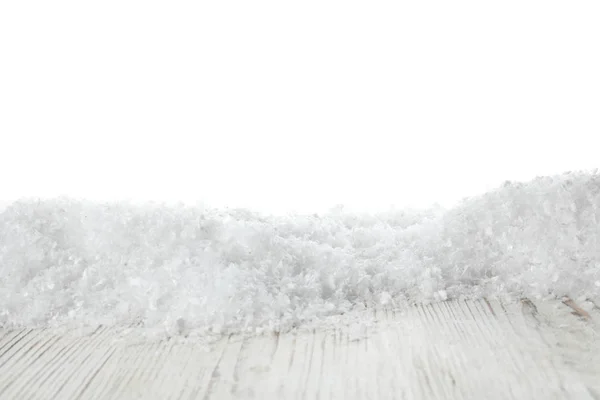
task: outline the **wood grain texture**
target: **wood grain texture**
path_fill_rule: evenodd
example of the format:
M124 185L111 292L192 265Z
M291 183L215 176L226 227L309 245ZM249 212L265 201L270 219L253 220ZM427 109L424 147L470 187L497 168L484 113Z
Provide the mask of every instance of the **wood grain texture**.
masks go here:
M339 324L328 329L304 330L285 334L255 336L233 335L222 338L208 345L198 338L173 338L161 341L142 340L134 327L128 330L102 327L84 334L56 329L27 329L0 331L0 399L347 399L600 399L600 342L598 325L600 311L594 298L580 304L571 299L538 302L527 299L509 304L484 299L479 301L450 301L428 305L370 310L341 319Z

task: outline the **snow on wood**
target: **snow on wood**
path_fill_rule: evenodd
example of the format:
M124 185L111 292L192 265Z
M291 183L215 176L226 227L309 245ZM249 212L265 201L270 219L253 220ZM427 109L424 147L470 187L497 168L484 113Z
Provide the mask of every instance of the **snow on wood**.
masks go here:
M540 302L527 299L509 304L484 299L479 301L453 301L395 309L391 308L362 311L376 323L360 324L361 316L354 315L335 328L320 330L300 330L286 334L254 336L231 335L207 344L202 338L173 337L167 340L145 340L136 335L135 327L128 330L100 327L87 333L56 329L25 329L0 332L0 399L235 399L470 399L474 398L499 399L596 399L600 398L600 345L597 322L600 318L600 312L592 300L580 305L570 299Z

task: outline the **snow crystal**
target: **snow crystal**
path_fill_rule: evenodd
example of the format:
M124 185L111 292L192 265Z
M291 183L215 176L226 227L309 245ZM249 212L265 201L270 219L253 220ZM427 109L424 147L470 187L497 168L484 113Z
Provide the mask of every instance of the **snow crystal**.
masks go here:
M480 197L465 200L453 210L393 210L378 214L349 214L338 208L325 215L264 216L247 210L222 210L149 204L143 206L124 203L99 204L65 198L44 201L22 200L7 207L0 215L0 326L7 327L67 324L138 324L176 335L196 329L219 333L250 331L283 331L361 307L437 301L468 297L549 297L594 298L600 295L600 175L580 172L536 179L527 183L509 183Z

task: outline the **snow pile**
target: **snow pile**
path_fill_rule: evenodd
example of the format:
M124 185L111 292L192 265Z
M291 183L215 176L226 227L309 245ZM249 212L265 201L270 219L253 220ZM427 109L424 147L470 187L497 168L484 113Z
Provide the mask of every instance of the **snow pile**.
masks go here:
M479 198L469 199L453 210L393 211L376 215L354 215L337 208L327 215L268 217L244 210L219 211L197 207L135 206L123 203L102 205L62 198L50 201L22 201L12 204L0 216L0 326L69 324L111 324L141 322L148 328L175 332L192 329L215 332L235 332L260 329L283 330L326 316L338 315L357 306L443 300L465 296L538 297L553 296L592 297L600 295L600 176L595 172L540 178L526 184L510 183Z
M552 178L548 177L539 178L529 183L507 183L501 188L478 198L466 201L459 207L446 213L443 219L443 247L436 249L436 259L442 266L442 280L447 284L454 279L460 281L461 289L473 295L480 295L512 293L533 297L569 295L573 297L592 297L600 294L600 174L572 174Z

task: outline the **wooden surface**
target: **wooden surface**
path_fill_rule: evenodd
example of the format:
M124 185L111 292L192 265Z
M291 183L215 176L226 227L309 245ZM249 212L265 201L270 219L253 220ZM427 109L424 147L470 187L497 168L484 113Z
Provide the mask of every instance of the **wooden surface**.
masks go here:
M143 340L133 327L129 330L101 327L86 334L56 329L25 329L0 332L0 399L228 399L232 398L287 399L600 399L600 345L598 324L600 310L591 302L576 304L573 300L534 302L525 299L518 303L504 304L494 301L455 301L396 309L364 310L362 315L343 317L335 328L262 336L229 336L208 344L200 338L176 337L161 341Z

